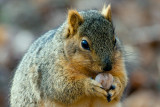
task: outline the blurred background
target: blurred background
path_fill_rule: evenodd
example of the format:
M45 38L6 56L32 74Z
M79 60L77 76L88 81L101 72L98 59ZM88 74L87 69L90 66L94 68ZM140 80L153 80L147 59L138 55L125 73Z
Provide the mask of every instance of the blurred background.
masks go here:
M53 29L62 24L66 18L67 14L67 10L71 8L76 9L79 11L89 9L96 9L101 10L104 4L112 3L112 14L117 36L122 40L125 48L126 65L129 77L129 81L124 100L123 101L123 107L160 107L160 0L112 0L108 1L104 0L0 0L0 107L9 107L9 91L13 75L16 68L20 60L32 42L46 32L51 29Z

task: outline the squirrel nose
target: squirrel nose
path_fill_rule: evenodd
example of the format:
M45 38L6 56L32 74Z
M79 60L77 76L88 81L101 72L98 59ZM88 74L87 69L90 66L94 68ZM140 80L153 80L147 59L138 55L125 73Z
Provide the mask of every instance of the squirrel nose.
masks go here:
M112 65L106 65L103 69L103 71L110 71L112 69Z
M112 64L110 60L108 59L110 58L106 58L104 62L103 71L110 71L112 68Z

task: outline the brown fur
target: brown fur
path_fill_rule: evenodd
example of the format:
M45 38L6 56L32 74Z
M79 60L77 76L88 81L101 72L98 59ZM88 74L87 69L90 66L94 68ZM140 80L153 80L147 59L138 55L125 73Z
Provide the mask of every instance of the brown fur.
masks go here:
M67 21L60 27L56 30L50 32L46 34L36 41L31 47L24 57L19 66L15 74L11 90L11 107L23 106L36 107L50 107L48 106L58 107L115 107L119 106L120 99L122 95L123 91L126 86L127 82L127 77L121 51L122 50L114 48L120 45L118 42L115 46L114 44L115 38L114 29L111 20L111 11L109 5L106 10L105 7L102 13L93 10L79 13L74 10L69 10ZM113 84L116 86L115 90L104 90L101 84L90 77L95 78L96 75L102 72L110 73L113 76L114 80ZM89 51L83 47L81 43L83 40L87 41L90 48ZM111 101L112 102L108 102L106 97L108 93L112 94ZM112 69L109 71L103 69L106 65L107 67L112 64Z
M116 90L112 90L107 93L112 93L112 100L109 104L106 99L107 98L102 98L91 96L86 96L82 97L76 102L67 106L75 107L96 107L100 106L107 107L115 107L119 106L119 101L126 86L127 82L127 77L125 69L125 66L123 61L122 56L120 51L116 52L115 51L114 58L119 58L114 65L113 68L109 73L113 75L114 79L114 83L112 83L116 86ZM98 59L96 54L94 50L91 51L91 54L87 54L86 51L81 48L80 49L82 50L78 50L78 52L73 57L71 53L66 57L68 57L70 61L63 65L68 69L68 74L76 74L72 78L73 81L77 80L81 80L86 78L88 77L92 77L94 78L98 72L104 72L100 69L100 60ZM65 43L65 47L66 51L70 51L71 50L66 47L71 47L68 45L72 45L72 50L77 49L75 48L80 47L82 46L79 44L83 37L80 36L78 32L75 32L75 35L71 38L67 39ZM57 107L66 107L66 105L56 102L54 102L53 105L55 105ZM88 38L84 38L89 42L87 43L91 44L90 40ZM108 11L106 12L110 15L111 15ZM107 16L107 18L112 18L109 16ZM97 72L93 72L93 71L97 71ZM76 23L75 21L74 23ZM87 62L84 62L85 61ZM66 66L67 65L69 66Z
M120 107L120 102L119 102L122 95L125 87L126 87L127 83L127 77L125 67L123 60L124 59L119 59L115 64L113 68L109 73L113 75L114 79L114 83L113 83L116 87L116 89L114 90L109 91L108 93L110 93L114 96L112 96L112 101L108 103L109 102L105 99L97 97L92 96L88 97L90 96L85 96L83 97L79 100L73 104L67 106L68 107ZM64 105L60 103L54 103L52 104L56 106L57 107L66 107L66 105ZM119 55L122 53L118 52L115 55L115 57L121 56ZM77 75L75 79L83 79ZM81 73L86 75L85 71L83 72L81 72ZM81 69L80 67L76 66L76 67ZM83 58L82 60L84 60ZM77 63L76 61L75 63Z
M79 26L83 21L83 19L80 15L76 10L69 10L68 15L68 20L69 30L71 35L75 34L77 29Z

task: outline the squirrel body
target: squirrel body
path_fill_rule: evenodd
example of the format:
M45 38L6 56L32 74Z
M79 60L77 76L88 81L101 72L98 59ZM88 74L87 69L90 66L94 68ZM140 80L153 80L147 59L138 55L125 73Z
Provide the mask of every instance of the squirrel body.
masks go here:
M11 89L11 94L10 101L11 107L77 107L118 107L122 95L127 83L127 77L125 67L123 60L123 54L120 43L114 32L114 28L111 19L111 15L110 4L107 8L103 8L102 12L94 10L79 12L75 10L70 10L68 14L68 18L58 29L52 30L48 32L42 36L32 44L28 51L24 56L17 69L14 76ZM94 80L97 74L101 73L106 72L112 75L114 80L113 83L116 89L104 89L101 84Z

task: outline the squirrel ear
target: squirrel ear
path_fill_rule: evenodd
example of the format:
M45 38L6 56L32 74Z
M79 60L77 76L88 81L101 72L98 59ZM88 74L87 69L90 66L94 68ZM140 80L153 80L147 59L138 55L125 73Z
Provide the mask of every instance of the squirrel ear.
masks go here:
M105 5L104 6L101 12L101 13L105 18L111 22L112 22L111 11L111 6L110 3L107 7L107 9Z
M68 18L69 32L71 34L75 34L76 33L78 28L81 24L83 21L83 17L75 10L69 10L68 13Z

